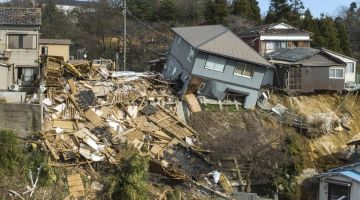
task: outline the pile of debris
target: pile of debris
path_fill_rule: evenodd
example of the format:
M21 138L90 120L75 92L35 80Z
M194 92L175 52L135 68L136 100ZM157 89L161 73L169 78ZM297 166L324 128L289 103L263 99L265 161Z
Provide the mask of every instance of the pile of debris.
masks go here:
M184 122L177 117L176 108L177 99L173 94L168 84L163 80L159 74L127 72L115 72L109 71L105 67L99 66L95 69L83 67L79 70L76 66L67 65L57 58L47 56L44 63L44 85L45 89L43 101L44 115L44 127L41 134L45 145L52 156L52 166L74 166L94 162L103 162L116 165L120 160L119 154L127 145L131 145L138 149L141 155L152 156L152 165L159 171L174 179L180 180L195 181L205 188L211 190L213 182L206 180L206 174L210 174L215 171L197 145L197 133ZM222 187L222 192L230 192L231 186L223 174L215 180L219 180ZM65 72L69 72L75 76L64 77ZM226 196L218 191L219 195Z

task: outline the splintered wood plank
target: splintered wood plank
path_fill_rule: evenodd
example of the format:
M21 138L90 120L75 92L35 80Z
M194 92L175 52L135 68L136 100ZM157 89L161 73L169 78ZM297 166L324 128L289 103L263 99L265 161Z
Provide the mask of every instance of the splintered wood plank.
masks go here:
M160 111L151 116L149 116L149 118L152 122L156 124L179 139L183 139L186 137L192 136L193 135L191 131L192 130L189 130L176 118L163 111Z
M67 176L68 185L69 189L70 195L76 198L85 196L85 191L82 180L80 174L76 173L78 174L75 174Z
M185 100L187 103L191 112L201 112L201 110L202 110L200 105L194 94L189 94L185 95Z

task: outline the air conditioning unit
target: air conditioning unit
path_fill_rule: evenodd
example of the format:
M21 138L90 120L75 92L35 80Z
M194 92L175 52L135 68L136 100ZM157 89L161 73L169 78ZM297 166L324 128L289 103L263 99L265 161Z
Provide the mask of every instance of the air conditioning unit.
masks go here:
M9 87L9 90L14 91L19 91L19 85L15 84L11 84Z

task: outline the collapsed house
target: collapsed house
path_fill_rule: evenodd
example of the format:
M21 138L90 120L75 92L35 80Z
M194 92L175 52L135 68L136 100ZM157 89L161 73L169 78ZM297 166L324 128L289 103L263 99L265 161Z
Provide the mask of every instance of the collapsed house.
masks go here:
M269 24L255 27L248 31L239 33L238 36L242 39L262 55L265 55L274 51L281 48L293 48L310 47L310 40L311 42L310 32L296 28L287 24L283 23L277 23L273 24Z
M340 167L328 170L328 171L319 175L320 180L319 189L319 200L323 200L352 199L358 199L360 196L360 163L356 163L349 165Z
M109 71L106 65L69 65L60 58L52 57L43 57L45 90L43 99L44 113L44 126L41 132L41 139L51 156L51 165L57 167L63 167L87 165L91 163L103 163L114 165L120 162L122 151L128 146L132 146L138 150L142 156L151 156L150 171L162 174L174 179L193 183L209 191L213 191L212 181L204 179L204 175L211 173L215 170L214 166L208 162L203 150L197 146L197 133L184 122L177 117L176 106L177 97L173 95L172 91L167 82L163 80L159 74ZM225 175L218 173L221 189L214 192L221 196L226 197L222 192L231 192L231 186ZM70 194L76 197L84 196L84 191ZM74 75L69 77L68 72Z
M341 60L326 53L324 51L311 48L297 48L291 49L287 48L283 48L266 55L266 57L270 62L276 66L274 82L274 86L284 90L288 93L311 93L316 91L325 90L343 91L345 88L345 68L346 64Z
M197 94L221 100L232 98L238 98L245 108L251 108L255 107L260 88L264 85L271 85L273 81L273 66L233 33L225 27L221 25L212 25L208 26L181 27L172 29L176 35L166 64L165 65L163 74L165 79L175 82L180 96L188 94Z

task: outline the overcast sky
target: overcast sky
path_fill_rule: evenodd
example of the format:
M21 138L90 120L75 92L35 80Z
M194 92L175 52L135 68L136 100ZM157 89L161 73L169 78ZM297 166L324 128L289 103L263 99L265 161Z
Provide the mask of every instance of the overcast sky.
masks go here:
M309 8L314 16L319 17L322 12L323 12L328 15L332 16L337 14L337 11L340 6L344 6L349 7L352 2L356 1L358 0L301 0L304 2L305 8ZM270 0L257 0L259 1L259 5L261 9L261 13L262 15L266 14L267 11L269 7L269 4Z

